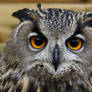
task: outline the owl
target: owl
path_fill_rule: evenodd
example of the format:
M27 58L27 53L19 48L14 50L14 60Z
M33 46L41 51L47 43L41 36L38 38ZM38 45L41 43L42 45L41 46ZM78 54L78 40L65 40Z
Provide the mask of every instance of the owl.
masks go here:
M13 13L13 17L14 16L20 20L20 22L14 30L10 35L5 47L2 52L1 54L0 61L0 92L92 92L92 13L90 12L78 12L70 10L55 8L41 9L41 4L37 4L38 9L27 9L27 8L19 10L18 11Z

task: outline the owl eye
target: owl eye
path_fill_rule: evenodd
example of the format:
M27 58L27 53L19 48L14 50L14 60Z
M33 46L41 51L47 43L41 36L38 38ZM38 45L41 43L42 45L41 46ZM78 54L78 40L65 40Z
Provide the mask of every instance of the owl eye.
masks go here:
M81 38L75 37L74 38L67 40L66 44L68 48L72 49L73 50L78 50L82 48L83 44L83 40Z
M47 42L45 38L41 36L32 36L30 39L30 43L33 48L39 49L45 47L45 46Z

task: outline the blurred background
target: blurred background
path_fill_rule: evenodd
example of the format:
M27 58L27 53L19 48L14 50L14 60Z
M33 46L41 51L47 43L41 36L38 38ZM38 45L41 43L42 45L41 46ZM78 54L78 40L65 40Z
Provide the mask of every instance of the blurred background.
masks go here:
M20 3L36 3L40 2L45 3L76 3L74 2L79 3L88 3L92 2L92 0L0 0L0 2L8 3L6 2L11 3L17 3L15 2Z
M36 3L42 3L42 7L45 8L50 8L48 7L53 8L60 8L69 9L77 11L85 11L92 12L92 0L0 0L0 53L4 47L9 35L11 32L16 26L19 22L19 20L11 16L13 12L14 12L20 9L25 8L30 8L37 9L36 5L38 4Z

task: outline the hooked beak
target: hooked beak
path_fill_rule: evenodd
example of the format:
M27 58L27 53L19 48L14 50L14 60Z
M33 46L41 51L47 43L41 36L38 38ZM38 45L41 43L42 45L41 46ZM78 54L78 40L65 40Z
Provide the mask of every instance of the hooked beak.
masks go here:
M60 59L60 51L58 45L56 44L54 49L53 52L53 64L56 72Z

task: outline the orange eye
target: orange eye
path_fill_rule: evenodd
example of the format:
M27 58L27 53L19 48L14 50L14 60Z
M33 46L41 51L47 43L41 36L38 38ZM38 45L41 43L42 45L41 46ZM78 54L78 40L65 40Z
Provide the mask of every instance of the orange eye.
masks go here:
M83 43L83 40L79 38L75 37L71 39L69 39L66 43L68 48L71 48L73 50L78 50L82 47Z
M46 39L43 38L45 37L39 36L32 36L30 39L30 43L32 47L38 49L43 48L46 44L47 43Z

